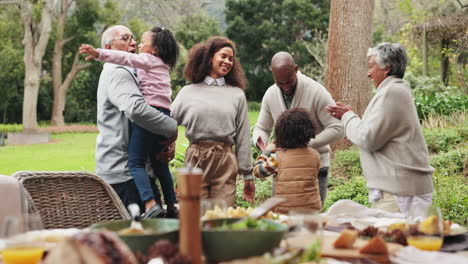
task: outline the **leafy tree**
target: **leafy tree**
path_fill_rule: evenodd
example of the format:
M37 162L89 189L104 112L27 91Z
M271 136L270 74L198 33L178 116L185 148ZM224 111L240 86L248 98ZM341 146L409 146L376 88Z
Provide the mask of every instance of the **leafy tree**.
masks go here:
M129 28L134 35L135 35L137 39L136 41L138 47L138 43L141 42L141 37L144 32L149 31L153 26L157 26L155 25L150 25L144 22L141 18L137 17L133 17L129 22Z
M449 65L455 63L458 56L463 53L463 48L459 40L466 36L466 8L463 8L459 1L449 0L428 1L410 0L376 0L376 8L374 18L374 24L377 28L379 32L375 36L374 43L383 41L398 42L402 44L406 47L410 61L407 68L407 72L419 75L435 76L440 74L446 85L452 85L456 84L456 77L461 77L466 79L463 70L455 71L449 71ZM463 86L463 82L457 85ZM448 58L454 54L453 58Z
M84 69L91 67L92 63L85 63L79 60L78 46L84 42L97 42L98 38L95 26L98 22L101 23L101 27L105 27L110 23L115 23L119 14L112 3L108 2L101 8L99 1L89 0L60 0L56 19L54 25L54 45L52 59L52 75L53 93L54 97L51 118L51 125L64 125L64 115L67 92L77 74ZM105 13L111 13L118 16L109 16ZM104 15L100 16L102 12Z
M310 41L303 41L309 55L313 58L313 62L305 65L301 70L303 74L310 77L319 82L322 83L324 82L325 71L326 65L327 47L327 35L321 32L316 31L315 30L313 34L314 38Z
M97 86L99 79L100 73L102 69L102 65L94 62L91 67L84 71L79 72L76 76L67 94L67 105L65 113L65 121L75 123L79 122L92 123L96 123L96 111L97 113L96 94Z
M11 1L0 1L0 4L6 5L11 4L16 4L20 12L23 28L23 40L24 50L23 57L25 69L23 106L22 115L23 131L35 131L37 127L37 102L40 84L40 80L42 71L42 60L48 43L53 15L53 0L32 1L28 0L20 0L15 2Z
M183 69L186 63L187 51L196 44L206 40L212 36L223 35L216 20L201 12L200 13L192 14L181 18L180 22L174 28L176 40L178 41L180 48L180 54L178 64L171 74L171 78L172 88L174 92L173 95L174 99L178 92L186 83L186 82L183 76Z
M151 25L159 25L170 28L173 28L182 17L192 14L198 13L209 1L203 0L161 0L157 1L151 0L134 0L130 1L126 0L114 0L112 1L118 3L119 9L123 11L123 15L121 23L128 24L134 17L138 17L143 21L151 21Z
M14 113L15 105L21 107L19 103L21 100L20 92L22 91L24 75L23 54L23 50L17 43L21 42L23 33L22 28L18 26L16 22L20 19L18 9L11 7L1 8L0 15L0 28L3 28L0 32L0 61L0 68L2 69L0 72L0 119L2 123L6 123L10 121L15 122L21 122L21 117L20 113Z
M259 0L228 0L226 4L226 18L228 26L226 32L227 36L236 42L241 63L249 81L249 88L246 93L250 100L260 100L266 90L273 82L269 67L272 55L280 51L286 51L291 53L300 67L310 63L314 64L314 60L307 50L306 43L312 39L314 30L327 32L330 5L328 0L271 0L267 1Z
M200 14L190 15L183 18L181 20L176 26L176 40L180 43L188 50L196 44L203 41L207 40L210 36L223 35L216 20L202 13L198 13Z

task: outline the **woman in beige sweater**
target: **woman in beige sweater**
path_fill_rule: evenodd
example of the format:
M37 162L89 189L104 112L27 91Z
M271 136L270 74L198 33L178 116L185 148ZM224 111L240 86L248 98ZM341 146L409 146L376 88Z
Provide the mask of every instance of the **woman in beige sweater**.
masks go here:
M236 176L241 173L244 177L244 200L253 201L255 191L254 178L252 174L252 163L250 141L250 124L247 109L247 103L244 91L246 87L246 79L239 63L235 57L235 44L228 39L221 37L213 37L203 43L197 44L189 51L187 64L184 70L184 75L192 84L183 87L178 94L172 105L172 114L179 124L186 128L186 136L190 143L185 155L185 166L199 167L204 171L201 194L202 199L224 200L228 206L233 206L235 202L236 184ZM231 150L235 144L235 153Z

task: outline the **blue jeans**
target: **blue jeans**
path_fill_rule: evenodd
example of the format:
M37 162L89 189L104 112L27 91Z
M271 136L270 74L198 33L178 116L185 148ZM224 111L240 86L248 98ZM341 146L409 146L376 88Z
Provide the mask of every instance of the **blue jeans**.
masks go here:
M322 204L322 208L323 207L327 192L328 178L328 173L329 167L324 167L319 169L318 177L319 189Z
M130 140L128 154L129 159L128 163L131 174L134 179L142 201L144 202L154 198L160 205L161 203L160 194L153 179L148 175L145 169L145 164L148 157L149 157L153 172L160 182L166 204L172 204L176 203L176 199L172 177L169 168L168 163L162 163L155 159L155 155L162 150L161 142L165 140L166 138L162 136L153 134L133 122ZM170 111L165 109L154 107L158 110L167 115L170 115Z
M137 188L135 184L134 180L130 180L125 182L115 184L111 184L111 186L115 191L120 198L125 207L127 208L129 204L134 203L138 204L140 208L140 212L144 212L145 211L145 207L140 198L138 194Z

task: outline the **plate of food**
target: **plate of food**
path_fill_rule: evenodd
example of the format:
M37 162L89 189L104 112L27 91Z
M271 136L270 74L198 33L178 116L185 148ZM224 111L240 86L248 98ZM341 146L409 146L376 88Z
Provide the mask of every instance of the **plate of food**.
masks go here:
M246 209L241 207L237 207L235 208L231 206L231 207L224 208L221 206L216 205L213 209L206 210L202 217L202 221L209 220L219 219L234 218L240 218L247 217L254 209L255 208L249 207ZM279 219L279 215L270 211L262 218L270 219L274 220Z

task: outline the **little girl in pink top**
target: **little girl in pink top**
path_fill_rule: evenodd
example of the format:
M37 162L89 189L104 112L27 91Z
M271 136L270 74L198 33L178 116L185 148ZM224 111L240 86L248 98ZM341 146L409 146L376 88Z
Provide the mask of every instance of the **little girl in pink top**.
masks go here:
M81 45L80 52L89 54L86 60L94 59L105 62L134 67L140 82L140 90L146 102L165 114L170 115L171 96L170 71L176 64L179 51L177 43L170 30L156 26L151 31L144 32L139 47L139 54L135 54L118 50L102 49L96 49L86 44ZM149 155L154 172L160 181L167 207L166 217L178 217L177 209L174 205L176 200L172 178L167 164L155 159L156 154L162 151L162 142L165 138L151 133L133 122L128 152L130 172L137 186L141 199L145 205L145 218L161 216L162 211L160 197L154 182L145 171L145 162ZM118 38L111 41L131 41L132 37L126 39Z

